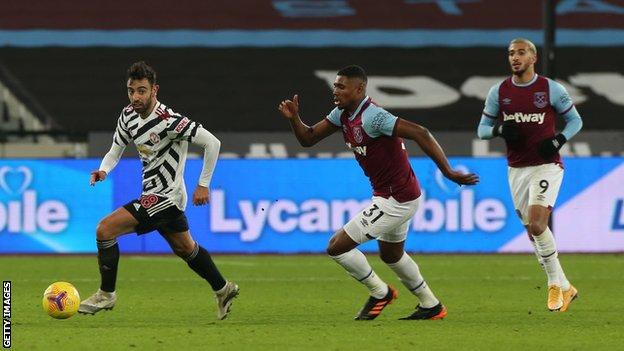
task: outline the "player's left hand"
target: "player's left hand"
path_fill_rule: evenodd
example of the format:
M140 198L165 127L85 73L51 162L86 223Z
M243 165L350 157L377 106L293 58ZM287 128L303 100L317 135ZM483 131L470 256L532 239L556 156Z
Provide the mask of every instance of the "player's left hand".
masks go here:
M448 174L445 174L446 177L456 183L460 185L473 185L478 183L479 182L479 178L477 174L471 173L465 173L458 171L454 170L450 170Z
M281 102L278 106L278 109L284 117L291 120L299 115L299 99L298 95L294 95L292 101L290 100L285 100Z
M108 174L104 171L100 170L96 170L91 172L89 184L91 185L89 186L94 186L96 182L103 181L106 179L107 175Z
M194 205L199 206L204 205L208 203L210 199L209 189L206 187L198 185L194 191L192 201Z
M553 138L549 138L544 140L539 144L538 148L538 152L542 158L546 159L550 158L557 153L566 142L567 141L566 137L562 134L558 134Z
M494 136L500 136L508 142L512 142L517 141L520 137L520 130L516 122L510 121L506 121L506 122L495 125L493 132Z

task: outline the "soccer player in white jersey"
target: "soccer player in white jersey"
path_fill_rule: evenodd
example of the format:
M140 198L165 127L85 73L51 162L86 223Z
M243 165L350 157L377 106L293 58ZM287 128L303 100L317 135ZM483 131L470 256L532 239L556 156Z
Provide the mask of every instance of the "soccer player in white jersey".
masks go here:
M177 113L157 100L156 72L144 61L132 64L127 73L127 90L130 103L120 114L110 151L104 157L98 170L91 172L90 184L105 180L120 159L127 144L132 141L136 145L143 167L141 196L114 211L99 222L96 232L101 285L98 291L79 305L79 313L94 314L103 309L109 310L114 307L117 297L115 289L119 256L118 237L135 231L139 235L156 230L167 240L174 253L186 261L189 267L210 284L216 296L218 319L227 318L233 298L237 296L239 289L236 284L224 279L212 260L208 252L191 238L185 212L187 198L183 175L189 142L204 148L204 162L200 177L192 198L193 205L206 205L209 200L209 186L219 153L220 141L199 124Z
M507 148L509 183L514 204L517 213L526 229L540 263L546 272L548 283L547 308L552 311L566 311L571 303L577 296L577 289L568 281L559 261L554 236L547 225L563 178L563 166L558 150L582 128L582 120L565 88L559 83L535 73L534 65L537 59L536 46L528 40L520 38L511 41L508 50L508 59L512 73L510 77L492 87L489 92L478 128L478 136L482 139L490 139L500 135L505 141ZM560 134L555 134L555 120L558 114L567 122Z
M370 295L363 307L356 316L355 320L373 320L397 297L397 290L384 282L377 276L364 255L356 246L371 240L377 240L381 258L397 275L401 281L419 301L415 311L404 319L411 320L440 319L446 317L447 309L435 296L421 274L418 266L404 250L404 246L410 221L417 209L421 192L419 184L409 163L408 155L402 138L414 140L428 156L433 159L444 176L459 184L476 184L479 178L474 174L466 174L452 169L442 149L426 128L395 116L375 104L366 94L367 75L360 66L349 66L338 71L333 92L335 107L328 116L311 127L303 123L299 115L299 100L296 94L292 100L281 101L278 109L289 121L296 137L302 146L309 147L338 131L342 131L346 146L353 151L357 161L370 179L373 190L372 204L353 218L331 238L326 252L353 277L369 289Z

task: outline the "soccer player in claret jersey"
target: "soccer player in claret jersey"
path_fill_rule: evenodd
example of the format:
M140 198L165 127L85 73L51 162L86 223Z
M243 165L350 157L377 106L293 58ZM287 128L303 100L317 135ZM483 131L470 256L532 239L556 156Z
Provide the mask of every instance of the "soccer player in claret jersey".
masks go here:
M79 313L94 314L103 309L109 310L114 307L117 297L115 289L119 257L118 236L134 232L140 235L156 230L165 238L176 255L185 260L189 267L210 284L216 296L219 320L227 317L233 298L237 296L239 289L237 285L224 279L212 260L208 252L191 238L185 212L187 197L183 176L189 142L204 148L204 162L200 177L192 198L193 205L206 205L209 200L209 186L219 153L220 141L199 124L177 113L157 100L156 72L148 65L142 61L133 64L128 70L127 89L130 104L121 111L110 151L104 157L99 168L91 173L90 185L104 180L118 162L127 144L132 141L136 145L143 167L141 196L116 210L100 221L96 229L99 267L101 278L100 290L80 304Z
M512 73L510 77L492 87L489 92L478 129L478 136L482 139L490 139L499 135L505 140L507 151L509 183L516 212L525 227L538 259L546 273L548 282L548 292L547 305L550 311L566 311L577 295L577 289L568 281L560 264L554 238L547 224L563 178L563 167L558 150L582 128L582 121L568 93L562 85L550 79L537 75L534 68L537 57L536 46L528 40L520 38L511 41L508 50L508 58ZM562 133L555 134L555 119L558 114L567 121Z
M442 149L426 128L395 116L375 104L366 94L367 76L360 66L348 66L338 72L334 84L333 94L335 107L327 117L311 127L303 123L299 115L299 99L296 94L292 100L281 101L278 108L282 115L288 119L296 137L302 146L309 147L341 129L347 147L353 151L358 162L370 180L373 188L372 204L353 218L331 238L326 252L353 277L369 289L371 295L357 315L355 320L371 320L376 318L388 304L397 298L397 290L388 285L377 276L362 252L357 249L358 245L373 239L378 241L381 259L395 272L401 281L420 301L411 315L401 319L441 319L447 315L446 308L434 295L421 274L418 266L404 250L404 244L410 221L417 209L421 192L418 182L408 160L408 156L402 137L414 140L428 156L432 158L444 176L459 184L476 184L479 178L474 174L466 174L452 169Z

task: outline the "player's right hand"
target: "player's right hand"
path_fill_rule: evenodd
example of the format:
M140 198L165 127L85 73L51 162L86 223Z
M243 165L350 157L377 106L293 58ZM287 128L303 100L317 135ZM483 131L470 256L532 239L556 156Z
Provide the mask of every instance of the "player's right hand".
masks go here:
M291 102L291 100L285 100L280 103L278 107L278 109L284 117L289 118L287 119L292 119L298 116L299 114L299 100L298 95L294 95L294 96Z
M518 140L520 137L520 133L519 128L515 122L511 121L507 121L500 124L496 125L494 129L494 133L496 136L500 136L509 142Z
M446 177L456 183L460 185L474 185L478 183L479 182L479 178L477 174L471 173L464 173L460 171L452 170L447 174L445 174Z
M90 183L90 186L94 186L94 185L96 182L105 180L107 176L107 174L105 171L97 170L92 172L91 173L89 185Z

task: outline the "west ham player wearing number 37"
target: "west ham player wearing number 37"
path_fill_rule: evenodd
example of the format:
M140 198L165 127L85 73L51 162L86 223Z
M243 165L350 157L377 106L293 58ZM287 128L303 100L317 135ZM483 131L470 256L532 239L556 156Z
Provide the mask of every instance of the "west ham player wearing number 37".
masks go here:
M495 85L490 89L478 129L478 136L482 139L488 139L499 136L505 140L507 151L509 184L516 211L526 229L538 259L546 273L548 281L548 291L547 306L549 310L565 312L577 295L577 289L568 281L560 264L553 234L547 224L563 178L563 167L558 150L582 128L582 121L569 95L562 85L554 81L536 74L534 68L537 56L536 47L532 42L522 38L511 40L508 50L508 58L511 68L512 76ZM566 124L561 133L555 135L555 119L557 114L565 118Z
M212 260L208 252L191 238L186 217L184 213L187 198L183 175L189 142L204 148L204 161L202 171L192 199L194 205L205 205L209 200L209 186L220 148L219 140L197 123L177 113L157 100L156 72L142 61L133 64L128 70L127 89L130 105L123 109L119 117L111 148L102 161L99 169L91 173L90 185L103 181L118 162L127 144L131 141L136 145L143 167L141 196L116 210L100 221L96 229L99 267L101 278L100 290L81 303L78 312L92 314L104 309L112 309L116 303L117 295L115 290L119 253L117 237L134 232L140 235L156 230L165 238L175 253L187 262L188 266L209 283L216 295L218 319L223 319L227 316L233 299L238 293L238 286L224 279Z
M383 282L374 272L363 253L357 249L358 245L373 239L377 240L382 260L393 270L409 291L418 297L420 303L412 314L402 319L441 319L447 314L446 309L434 295L422 276L418 266L403 249L410 220L414 215L419 203L420 188L409 162L407 152L402 138L413 139L434 162L446 177L459 184L476 184L479 178L473 174L466 174L452 169L443 151L427 129L419 125L394 116L375 104L366 94L367 75L360 66L348 66L339 71L335 80L333 92L335 108L324 119L312 126L304 125L299 115L299 100L296 94L292 100L282 101L278 108L282 115L288 119L296 137L302 146L309 147L337 131L342 131L346 145L353 151L356 159L369 179L373 188L372 204L353 218L331 238L326 252L353 277L369 289L370 296L355 318L359 320L373 320L397 297L397 290Z

